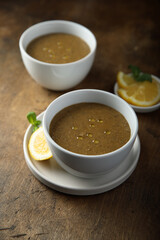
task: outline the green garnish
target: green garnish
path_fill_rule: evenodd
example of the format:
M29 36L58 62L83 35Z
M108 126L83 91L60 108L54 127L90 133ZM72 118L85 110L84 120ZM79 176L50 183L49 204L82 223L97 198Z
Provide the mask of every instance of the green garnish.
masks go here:
M140 82L147 81L152 82L152 78L150 74L146 73L143 73L140 69L139 67L131 65L130 65L127 67L131 70L133 78L137 81Z
M36 115L35 112L30 112L27 114L27 118L29 122L33 125L33 132L38 129L40 124L41 124L41 121L36 119Z

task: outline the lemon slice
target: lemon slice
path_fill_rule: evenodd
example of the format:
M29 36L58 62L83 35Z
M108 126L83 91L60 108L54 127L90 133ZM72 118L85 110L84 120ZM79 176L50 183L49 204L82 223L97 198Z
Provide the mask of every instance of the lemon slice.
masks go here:
M134 78L130 75L132 74L126 74L122 72L118 72L117 77L118 86L121 88L126 88L132 84L136 82L135 81Z
M151 106L159 102L160 100L160 85L156 80L152 79L152 82L147 81L141 82L136 82L130 85L125 88L119 88L118 91L119 96L121 97L129 103L133 104L133 105L145 107Z
M28 147L30 154L31 155L33 159L41 161L42 160L46 160L52 157L52 154L46 141L42 126L41 128L40 126L35 132L33 132L30 138L29 142Z

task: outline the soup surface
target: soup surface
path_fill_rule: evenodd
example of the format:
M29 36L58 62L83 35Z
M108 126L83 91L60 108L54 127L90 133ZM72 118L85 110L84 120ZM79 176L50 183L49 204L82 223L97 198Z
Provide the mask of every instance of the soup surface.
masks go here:
M88 155L96 155L103 154L114 151L122 146L129 140L130 136L130 128L128 123L124 117L117 111L105 105L94 103L80 103L65 108L58 113L56 115L52 120L50 126L50 135L55 142L64 148L75 153L83 154Z
M84 57L89 54L90 50L90 49L87 43L80 38L76 36L68 34L60 33L52 33L54 34L45 35L35 39L28 45L27 50L26 50L29 55L38 60L49 63L53 63L57 64L68 63L76 61Z

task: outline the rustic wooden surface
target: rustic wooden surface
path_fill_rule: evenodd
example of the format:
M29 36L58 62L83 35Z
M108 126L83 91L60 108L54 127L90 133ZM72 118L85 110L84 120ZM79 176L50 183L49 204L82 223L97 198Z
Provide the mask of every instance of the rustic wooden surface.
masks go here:
M91 88L101 89L112 92L116 77L116 73L120 70L127 71L127 66L131 63L137 65L143 70L160 77L160 27L159 14L160 4L158 0L142 1L83 0L79 1L71 0L66 1L24 0L18 1L0 0L0 7L0 236L0 240L17 239L37 239L44 240L48 239L61 240L101 240L105 239L114 240L158 240L160 235L159 221L160 217L159 207L160 201L160 144L160 111L144 114L137 114L139 121L139 135L141 143L141 153L137 168L127 181L115 189L99 195L83 197L66 195L50 189L38 181L29 170L25 162L22 147L23 137L28 125L26 114L32 110L38 114L42 112L51 101L63 93L46 90L35 83L28 74L24 67L20 56L18 42L20 36L25 29L34 24L45 20L62 19L74 21L82 24L92 30L97 39L98 45L96 58L92 70L83 82L74 89Z

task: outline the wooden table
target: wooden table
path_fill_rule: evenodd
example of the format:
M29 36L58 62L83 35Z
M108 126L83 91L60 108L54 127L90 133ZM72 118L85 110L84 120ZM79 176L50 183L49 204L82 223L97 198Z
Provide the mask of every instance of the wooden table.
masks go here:
M135 170L128 180L118 187L108 192L92 196L74 196L63 194L48 188L37 180L28 169L24 158L22 145L24 134L28 125L26 114L32 110L39 114L46 109L47 105L54 99L64 93L46 90L33 81L25 69L20 56L18 43L20 36L25 29L34 24L46 20L61 19L74 21L86 26L95 34L98 44L96 58L92 70L83 82L73 89L92 88L113 92L113 86L116 80L116 75L119 70L126 71L129 63L139 66L142 70L160 77L160 27L159 14L160 4L158 0L113 1L89 0L47 1L43 0L35 1L31 0L13 1L0 1L0 236L1 240L15 239L94 240L151 240L158 240L160 235L159 225L160 215L159 209L160 203L160 172L160 111L143 114L138 113L139 127L139 135L141 143L141 152L138 164Z

